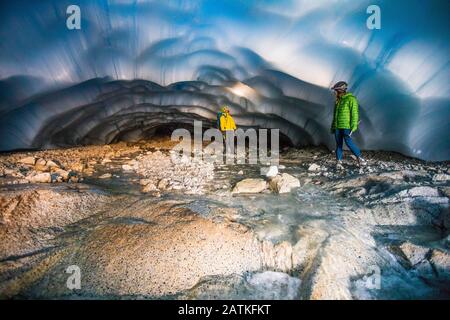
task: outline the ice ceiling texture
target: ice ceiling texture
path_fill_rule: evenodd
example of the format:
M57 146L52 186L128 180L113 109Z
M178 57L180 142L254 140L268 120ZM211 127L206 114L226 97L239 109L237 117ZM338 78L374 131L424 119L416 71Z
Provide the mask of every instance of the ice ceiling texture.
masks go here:
M160 126L190 124L195 118L213 126L220 105L228 103L238 125L244 127L278 128L297 145L324 144L333 149L333 137L329 132L334 97L328 88L337 80L347 80L361 104L361 130L355 137L364 149L392 150L427 160L450 160L450 63L450 2L413 0L381 1L330 0L180 1L129 1L125 0L97 1L18 1L1 3L0 21L0 150L39 148L140 139L149 136ZM66 8L75 3L81 8L81 30L68 30L66 26ZM381 7L381 30L369 30L366 26L367 8L371 3Z

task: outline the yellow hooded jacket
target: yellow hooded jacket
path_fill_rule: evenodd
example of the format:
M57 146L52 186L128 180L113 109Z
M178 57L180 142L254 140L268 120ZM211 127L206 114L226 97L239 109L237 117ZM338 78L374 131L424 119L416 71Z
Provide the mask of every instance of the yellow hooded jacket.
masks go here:
M232 117L229 113L222 113L221 117L220 118L220 129L222 132L230 130L236 130L236 126L234 121Z

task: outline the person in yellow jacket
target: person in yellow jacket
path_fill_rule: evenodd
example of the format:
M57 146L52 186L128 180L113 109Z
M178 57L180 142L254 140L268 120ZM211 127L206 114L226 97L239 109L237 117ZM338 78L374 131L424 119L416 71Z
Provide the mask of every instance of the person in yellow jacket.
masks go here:
M220 119L219 124L220 122L220 129L223 134L227 133L225 132L228 131L232 131L236 130L236 126L234 120L230 114L230 113L229 109L225 106L224 106L221 111Z
M227 106L223 106L219 114L219 127L222 133L225 144L225 145L227 157L228 160L228 155L230 155L234 154L233 149L234 151L234 130L236 130L236 126L234 120L230 114L230 112ZM227 133L230 132L230 134Z

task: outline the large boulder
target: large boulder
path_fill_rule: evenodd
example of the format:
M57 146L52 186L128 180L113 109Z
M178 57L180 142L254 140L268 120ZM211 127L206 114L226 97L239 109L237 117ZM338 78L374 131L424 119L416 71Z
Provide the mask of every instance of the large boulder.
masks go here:
M279 193L288 193L294 188L300 187L300 180L286 173L282 174L277 176L270 180L269 184L272 191Z
M245 179L237 183L233 190L232 189L232 193L236 194L243 193L259 193L263 191L267 188L267 183L265 180L261 179L256 179L248 178L250 179Z

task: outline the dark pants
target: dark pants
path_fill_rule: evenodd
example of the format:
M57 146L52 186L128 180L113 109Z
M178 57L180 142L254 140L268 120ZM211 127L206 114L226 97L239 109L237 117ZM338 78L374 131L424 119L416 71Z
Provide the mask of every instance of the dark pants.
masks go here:
M361 156L361 152L358 148L353 142L351 137L350 136L351 130L349 129L336 129L335 131L336 147L336 156L337 160L342 160L343 154L343 140L351 151L355 156L359 158Z
M223 138L225 143L225 150L227 154L231 154L234 153L234 149L235 133L233 130L222 131Z

